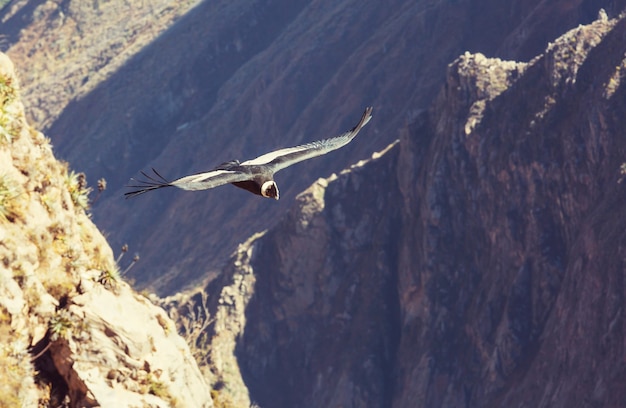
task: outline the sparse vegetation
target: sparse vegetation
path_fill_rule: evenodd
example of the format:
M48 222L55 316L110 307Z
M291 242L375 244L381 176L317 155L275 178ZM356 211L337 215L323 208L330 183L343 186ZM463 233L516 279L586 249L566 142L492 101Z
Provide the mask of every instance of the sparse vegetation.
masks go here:
M26 385L24 379L32 375L32 365L26 361L27 351L26 345L19 341L16 341L16 335L11 328L11 316L5 307L0 306L0 371L2 374L2 381L0 381L0 407L13 407L21 406L20 394L22 393Z
M17 97L17 91L14 85L11 77L4 76L0 76L0 131L1 141L9 143L18 135L20 128L19 121L7 113L7 108Z
M71 171L67 173L65 182L73 203L75 207L85 210L89 210L89 193L91 192L91 188L87 187L86 177L84 173L78 173Z
M135 254L131 262L124 270L120 275L125 276L134 265L138 262L140 258L138 254ZM117 256L116 263L119 265L120 262L129 249L128 244L124 244L121 249L121 253Z
M148 392L156 396L164 399L169 398L169 393L166 386L160 381L150 374L148 374L147 378Z
M172 327L170 326L170 322L163 316L160 314L156 314L156 318L159 324L163 329L165 334L168 335L172 332Z
M141 390L144 393L148 393L156 396L167 402L171 407L175 407L179 405L178 401L171 394L167 386L154 375L148 372L143 381L143 386Z
M20 129L19 122L17 121L9 115L5 114L4 110L0 110L0 141L8 144L12 142L18 136Z
M108 289L113 289L121 279L121 275L117 264L113 264L109 266L102 269L100 274L97 281Z
M71 276L70 276L62 270L57 270L47 274L46 279L42 281L42 283L46 291L55 299L60 299L70 296L76 292L77 282L74 282Z
M106 189L107 188L107 184L106 179L102 178L97 181L97 194L93 201L93 203L97 202L101 195Z
M169 316L174 320L178 322L180 334L186 341L194 358L199 363L206 360L206 357L209 351L209 338L208 329L215 319L211 317L207 303L208 295L203 291L201 291L199 301L190 301L186 306L187 314L181 315Z
M605 86L603 96L607 99L612 98L615 93L619 88L623 81L626 74L626 58L625 58L616 66L614 71Z
M62 339L69 340L73 328L73 324L72 320L71 315L67 309L61 309L50 319L49 323L50 341L56 341Z
M114 260L112 260L101 258L99 262L95 264L92 268L101 271L95 280L109 290L115 291L118 287L118 285L123 279L124 274L137 262L139 256L136 256L131 264L123 271L120 270L119 263L123 256L128 250L128 246L124 245L122 248L122 253ZM97 248L94 249L95 256L99 256L99 252Z
M19 194L18 185L11 178L6 175L0 175L0 219L7 220L13 222L19 215L19 206L16 205L15 200Z
M140 259L139 255L137 253L133 258L132 262L126 267L122 273L122 276L126 275L129 271Z
M215 408L237 408L231 397L226 393L220 393L221 388L217 389L213 388L215 389L211 389L210 394L214 404Z
M17 91L14 86L12 77L0 76L0 109L5 109L5 107L11 103L16 99L17 95Z
M85 320L78 317L66 309L59 309L50 320L48 326L50 342L53 342L61 339L68 340L72 337L78 339L83 339L87 336L89 327Z
M55 204L56 206L56 202L53 197L49 194L41 194L40 193L39 198L42 204L46 209L49 213L53 213L56 209Z

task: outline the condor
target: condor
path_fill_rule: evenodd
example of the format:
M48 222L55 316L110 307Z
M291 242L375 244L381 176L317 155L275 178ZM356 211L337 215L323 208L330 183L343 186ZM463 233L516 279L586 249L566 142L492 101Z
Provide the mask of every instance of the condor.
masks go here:
M182 177L172 181L168 181L153 168L153 176L140 172L146 179L130 179L135 183L127 186L135 190L123 194L128 198L134 197L153 190L165 187L176 187L186 190L205 190L228 184L232 184L262 197L279 199L279 191L273 175L283 169L299 162L329 153L348 144L371 119L372 107L367 107L356 127L339 136L309 143L294 147L286 148L267 153L254 159L240 163L237 159L222 164L210 171Z

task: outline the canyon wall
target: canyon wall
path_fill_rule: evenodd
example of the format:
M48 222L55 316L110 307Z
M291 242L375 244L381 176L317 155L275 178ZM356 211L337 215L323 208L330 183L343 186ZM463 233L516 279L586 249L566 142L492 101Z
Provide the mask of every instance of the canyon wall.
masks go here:
M624 176L626 87L624 83L626 19L609 20L602 13L596 22L575 28L548 45L546 50L528 63L505 61L465 52L448 67L446 81L434 103L403 130L399 142L381 154L326 179L320 179L297 197L296 202L274 227L242 244L227 269L205 288L208 307L216 321L207 331L217 335L203 361L216 372L240 372L251 399L263 407L376 406L410 407L591 406L620 407L624 399L624 245L626 226Z

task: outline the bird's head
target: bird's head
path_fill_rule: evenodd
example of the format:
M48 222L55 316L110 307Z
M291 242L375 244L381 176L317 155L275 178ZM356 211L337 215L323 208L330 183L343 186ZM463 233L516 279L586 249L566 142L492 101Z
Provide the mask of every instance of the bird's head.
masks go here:
M276 183L272 180L263 183L261 187L261 196L269 198L273 198L277 200L279 199L279 191Z

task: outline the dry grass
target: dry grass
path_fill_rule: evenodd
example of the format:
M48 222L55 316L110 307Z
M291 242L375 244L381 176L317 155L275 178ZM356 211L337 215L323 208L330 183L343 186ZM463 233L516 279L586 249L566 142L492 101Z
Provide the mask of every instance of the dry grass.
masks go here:
M10 77L0 75L0 142L9 143L15 139L19 133L21 126L19 121L10 114L8 112L8 107L16 100L18 93L12 78Z
M27 378L32 378L33 374L33 368L28 358L27 345L15 341L16 335L11 328L11 316L5 308L0 306L0 408L7 407L17 407L21 406L21 396L24 392L28 384Z
M16 202L16 200L20 194L19 186L15 181L5 174L6 175L0 175L0 219L13 222L21 216L20 206Z

